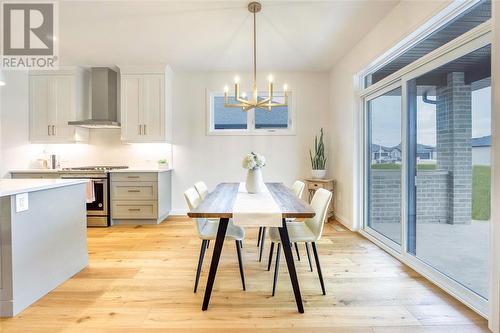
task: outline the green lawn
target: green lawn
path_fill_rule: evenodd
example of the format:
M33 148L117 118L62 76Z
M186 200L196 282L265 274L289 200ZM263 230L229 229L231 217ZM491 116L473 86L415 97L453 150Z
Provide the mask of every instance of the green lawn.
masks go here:
M474 166L473 169L472 192L472 220L489 220L491 211L490 209L491 201L491 166Z
M491 179L491 167L487 166L473 166L472 193L472 220L490 220L491 191L490 189ZM399 164L372 164L371 168L381 170L399 170L402 166ZM418 170L436 170L436 164L419 164L417 167Z

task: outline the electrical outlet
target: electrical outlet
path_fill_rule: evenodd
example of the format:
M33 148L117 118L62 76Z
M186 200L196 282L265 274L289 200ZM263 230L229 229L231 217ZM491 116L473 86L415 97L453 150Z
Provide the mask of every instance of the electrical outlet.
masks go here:
M16 212L18 212L27 211L29 208L29 202L28 193L21 193L23 194L18 194L15 196L16 202Z

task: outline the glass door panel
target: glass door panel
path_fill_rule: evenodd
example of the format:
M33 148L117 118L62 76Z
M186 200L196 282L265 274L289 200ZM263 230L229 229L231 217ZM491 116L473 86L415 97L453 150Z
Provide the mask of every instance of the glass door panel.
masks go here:
M491 167L490 159L491 149L491 46L486 46L435 69L408 82L408 158L409 182L408 194L409 200L408 213L408 252L483 297L487 298L489 275L489 238Z
M366 158L367 180L367 228L376 231L375 236L384 236L379 238L383 241L391 241L397 244L401 244L401 155L401 120L402 88L397 88L372 99L367 102L367 154Z

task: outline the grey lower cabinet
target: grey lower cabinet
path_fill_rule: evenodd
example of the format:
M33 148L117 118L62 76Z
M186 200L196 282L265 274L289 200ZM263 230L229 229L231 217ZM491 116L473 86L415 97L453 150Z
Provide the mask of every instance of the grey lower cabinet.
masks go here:
M171 209L171 171L164 171L160 172L111 172L111 190L110 194L111 202L111 216L113 225L122 224L156 224L160 223L168 216Z

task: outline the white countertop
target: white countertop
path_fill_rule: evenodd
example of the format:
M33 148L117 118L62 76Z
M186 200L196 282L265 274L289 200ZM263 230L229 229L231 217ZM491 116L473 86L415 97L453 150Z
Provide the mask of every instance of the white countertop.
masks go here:
M141 172L158 173L165 172L173 170L172 168L165 169L151 168L150 169L146 168L129 168L127 169L121 169L111 170L110 173L118 173L137 172Z
M37 191L67 186L85 183L89 180L81 179L0 179L0 197L13 195L21 193Z
M43 169L39 168L39 169L34 168L32 169L24 169L10 170L10 173L57 173L63 170L59 169Z
M173 170L172 168L167 169L149 168L130 168L126 169L121 169L111 170L108 172L113 173L141 172L158 173L165 172ZM55 169L37 169L33 168L35 169L24 169L10 170L10 173L64 173L68 171L69 170Z

